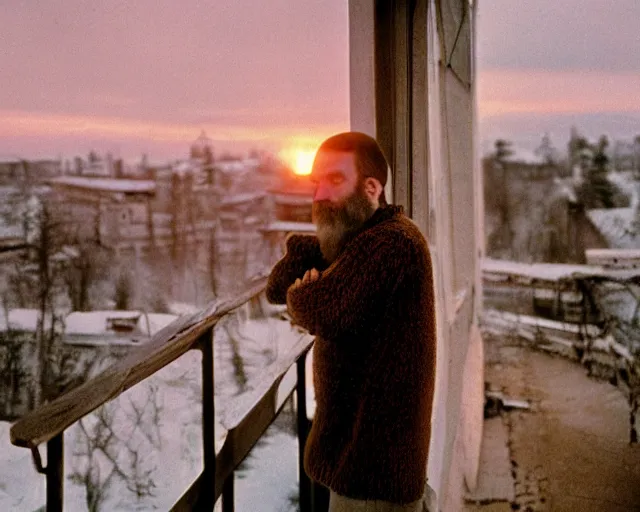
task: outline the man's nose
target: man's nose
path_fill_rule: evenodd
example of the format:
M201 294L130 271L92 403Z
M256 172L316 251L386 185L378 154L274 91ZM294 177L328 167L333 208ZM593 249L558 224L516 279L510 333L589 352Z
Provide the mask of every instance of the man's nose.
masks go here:
M322 201L329 200L331 199L329 191L327 186L322 185L318 185L315 191L313 199L315 201Z

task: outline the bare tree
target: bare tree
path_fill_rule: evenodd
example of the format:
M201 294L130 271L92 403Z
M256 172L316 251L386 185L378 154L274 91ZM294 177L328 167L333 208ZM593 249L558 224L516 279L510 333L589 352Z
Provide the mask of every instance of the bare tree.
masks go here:
M34 337L36 357L34 373L34 402L31 406L36 406L56 396L60 380L65 381L70 377L51 366L55 359L63 326L61 310L62 300L72 284L76 284L75 303L84 309L88 306L87 289L95 278L96 259L92 254L80 252L71 246L79 241L74 236L78 231L54 198L42 194L35 186L30 163L25 159L22 163L27 179L21 180L11 200L12 206L5 220L21 226L27 249L16 262L8 280L11 303L21 307L35 308L38 312L36 330ZM70 270L75 265L80 265L80 269L75 269L77 279L73 279ZM64 366L65 372L69 366Z
M163 448L159 428L159 417L161 410L157 387L152 385L139 395L121 396L100 408L95 414L79 421L74 456L72 463L73 472L69 478L75 483L84 487L86 494L86 503L89 511L96 512L103 510L115 482L119 481L137 502L154 495L155 483L152 477L156 469L149 459L149 453Z
M121 270L116 277L115 286L115 309L120 310L126 310L130 309L132 303L134 290L133 289L132 276L125 270Z
M23 353L25 344L24 336L12 329L9 323L9 311L5 297L2 297L2 308L7 322L5 331L0 332L0 416L10 419L19 416L20 412L16 407L21 401L21 394L30 392L28 380L29 375L25 367L25 359Z
M107 255L105 250L93 243L76 237L63 263L62 279L73 311L91 311L90 292L91 286L101 280L106 279L108 272Z
M559 158L558 151L554 146L548 133L545 133L541 141L540 145L536 148L535 153L542 158L545 164L551 166L557 165Z

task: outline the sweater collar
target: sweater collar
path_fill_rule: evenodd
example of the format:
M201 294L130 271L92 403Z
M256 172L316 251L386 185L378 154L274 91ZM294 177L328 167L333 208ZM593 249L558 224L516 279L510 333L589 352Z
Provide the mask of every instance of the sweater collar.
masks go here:
M404 214L404 210L403 206L399 205L384 205L386 206L381 206L369 217L358 231L359 234L377 225L398 215Z

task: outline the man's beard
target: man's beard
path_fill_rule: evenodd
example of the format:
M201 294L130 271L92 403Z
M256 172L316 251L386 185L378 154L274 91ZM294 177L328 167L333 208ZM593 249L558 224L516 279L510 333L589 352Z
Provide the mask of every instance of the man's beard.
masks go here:
M317 227L317 235L319 240L321 252L329 264L333 263L341 253L344 248L375 210L374 206L370 203L363 190L359 186L354 193L341 204L335 205L328 201L318 201L313 203L312 209L313 219Z

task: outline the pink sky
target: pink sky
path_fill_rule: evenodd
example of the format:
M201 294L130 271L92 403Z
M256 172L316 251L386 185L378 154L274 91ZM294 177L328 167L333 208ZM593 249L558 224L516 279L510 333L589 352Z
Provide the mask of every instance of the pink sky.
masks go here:
M252 147L273 149L300 139L317 140L333 132L348 128L348 29L346 0L289 0L214 2L147 0L86 3L80 0L41 2L35 10L31 2L0 1L3 51L0 55L0 155L49 156L82 154L93 148L130 158L146 152L156 159L181 156L203 128L219 148L244 151ZM609 131L613 137L640 134L640 45L636 27L640 14L640 1L622 0L610 5L598 0L540 0L525 4L508 0L480 2L479 25L479 100L481 137L487 140L500 136L531 146L547 130L560 141L575 123L590 137Z

